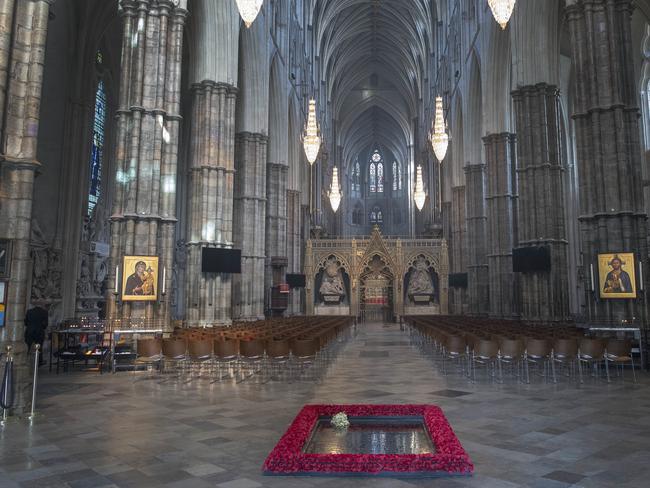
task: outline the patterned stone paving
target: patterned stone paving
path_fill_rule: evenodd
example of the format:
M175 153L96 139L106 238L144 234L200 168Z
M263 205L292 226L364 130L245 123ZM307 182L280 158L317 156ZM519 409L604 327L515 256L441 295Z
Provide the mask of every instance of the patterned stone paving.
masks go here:
M548 385L539 380L528 386L508 380L503 384L493 384L482 375L475 385L456 373L445 377L408 339L408 334L395 326L368 325L360 328L319 383L245 382L241 384L147 380L127 372L101 376L91 373L43 376L40 401L42 416L30 426L25 421L12 423L0 432L0 488L13 487L166 487L277 488L350 487L404 488L425 486L448 487L646 487L650 473L650 378L643 373L637 386L618 380L609 385L593 379L580 388L565 379L558 385ZM261 475L261 464L304 403L338 403L433 403L442 407L477 468L473 478L423 480L335 478L274 478Z

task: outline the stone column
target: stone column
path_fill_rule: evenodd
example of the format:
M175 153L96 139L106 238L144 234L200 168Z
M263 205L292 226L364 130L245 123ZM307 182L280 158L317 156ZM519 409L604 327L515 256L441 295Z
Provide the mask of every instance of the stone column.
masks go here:
M474 314L485 314L489 311L488 268L486 249L486 229L485 196L485 164L469 164L465 166L466 184L466 208L468 263L467 261L468 281L468 291L469 313Z
M640 153L638 95L634 70L634 49L631 42L633 1L629 0L574 0L566 12L570 32L576 83L574 113L579 180L583 264L586 290L591 290L590 264L594 266L594 291L587 294L588 313L591 319L606 320L636 319L642 323L647 315L647 299L644 292L635 300L603 300L599 299L600 283L598 277L598 253L630 252L645 264L643 289L648 283L646 228L647 216L644 211ZM639 278L638 265L635 274Z
M162 273L166 270L165 290L170 291L175 244L174 233L176 222L176 187L180 114L180 87L183 32L187 13L185 0L120 0L120 6L123 19L122 66L117 124L116 173L113 212L111 219L111 256L109 297L107 311L109 317L138 317L169 320L169 294L163 295ZM150 255L159 257L159 285L157 302L136 302L120 303L114 293L115 267L121 266L124 255Z
M210 81L205 81L192 86L193 109L190 142L190 166L188 214L188 256L186 280L186 294L187 300L186 317L189 322L204 325L231 322L231 275L216 273L201 273L202 247L233 248L233 225L234 157L235 135L235 105L237 90L234 86Z
M3 354L8 346L12 346L15 359L15 396L13 413L22 413L29 402L30 385L29 362L24 341L24 318L31 292L29 288L31 273L30 242L34 179L41 163L36 160L44 59L50 1L39 0L0 1L0 128L1 132L0 151L0 237L11 241L11 253L6 262L9 276L6 292L7 296L4 327L0 327L0 348Z
M242 250L242 274L232 276L233 318L239 320L255 320L264 318L265 308L265 285L264 278L265 268L266 186L269 133L269 93L270 73L269 32L271 20L271 8L267 5L250 28L241 30L240 37L239 59L232 59L233 69L238 68L238 85L239 89L236 112L234 203L234 237L235 247Z
M486 194L487 214L487 253L489 273L488 280L491 316L507 318L512 317L515 312L514 289L514 275L512 269L512 250L514 246L515 204L516 193L515 180L516 161L515 152L515 135L508 133L490 134L483 138L485 147L487 174L487 190Z
M293 273L302 273L301 258L301 230L302 226L301 217L301 207L300 202L301 196L301 192L296 190L287 190L287 213L288 217L287 234L288 264L288 269ZM299 314L301 310L300 303L300 292L297 290L292 290L290 297L289 311L293 315Z
M522 273L520 277L521 286L522 318L532 320L562 321L569 317L568 280L568 248L564 212L565 197L564 192L559 113L559 93L557 87L543 83L523 87L513 92L514 106L516 116L517 138L519 209L519 248L542 245L551 248L551 272Z
M451 216L450 262L452 273L463 273L467 272L466 261L467 252L466 233L466 213L465 186L457 186L452 188L452 193L450 206ZM450 313L457 314L464 314L467 310L467 290L460 288L455 288L450 291Z
M264 280L259 278L264 276L265 266L265 227L266 205L266 167L268 136L244 132L236 135L235 163L237 170L235 177L235 220L234 239L237 245L242 251L242 274L233 276L233 316L241 320L263 319L264 315Z
M267 273L270 279L269 287L283 282L284 277L288 263L287 250L287 204L286 200L287 190L288 164L281 162L269 161L267 167L267 196L266 235L266 254L270 268Z

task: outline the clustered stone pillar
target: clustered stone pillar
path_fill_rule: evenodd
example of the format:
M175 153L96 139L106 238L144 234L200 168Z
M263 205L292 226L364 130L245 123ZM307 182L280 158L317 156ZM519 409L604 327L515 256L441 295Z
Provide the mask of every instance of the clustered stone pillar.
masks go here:
M468 298L469 314L481 314L488 310L489 305L488 274L488 265L486 251L486 225L485 202L485 164L469 164L465 166L466 184L466 211L468 258L467 268L468 272Z
M126 318L139 317L165 320L169 318L169 294L162 295L163 288L170 291L175 244L174 235L176 223L176 187L179 131L180 127L180 89L183 31L187 14L186 1L158 0L121 0L120 4L123 21L122 57L119 103L117 118L116 178L113 211L111 218L111 259L108 316ZM124 255L159 256L158 302L127 302L119 304L114 286L116 266L120 266ZM162 284L163 270L166 270L166 284Z
M267 196L266 235L266 254L270 268L269 273L270 285L281 284L288 265L287 248L287 191L288 165L284 162L275 162L269 161L267 167Z
M551 254L551 272L522 273L520 278L522 317L529 320L562 321L569 317L568 278L568 245L566 237L565 215L564 208L565 202L563 178L564 172L561 144L559 112L559 92L555 86L542 83L535 85L523 87L513 92L517 132L519 211L519 249L534 246L549 246Z
M465 186L457 186L452 188L451 202L450 207L451 223L450 236L450 263L451 269L453 274L465 273L467 269L466 266L467 246L466 241L466 215ZM450 303L451 313L456 314L461 314L466 312L466 300L467 290L457 287L450 290Z
M288 220L287 231L288 269L293 273L302 274L301 263L301 251L302 247L301 236L301 227L302 223L301 214L302 210L301 205L301 192L296 190L288 190L287 195L287 209ZM300 314L300 293L297 289L291 292L291 301L289 305L289 310L291 314Z
M268 137L262 134L243 132L236 135L235 163L237 170L235 177L235 213L237 225L234 230L234 239L237 245L242 251L242 275L234 275L233 290L233 316L245 321L264 318L264 291L265 251L266 182L266 166Z
M204 81L192 87L193 109L190 142L190 166L188 214L188 255L186 280L187 322L206 325L217 323L229 323L231 319L231 298L232 294L231 275L219 273L202 273L202 247L233 248L234 151L235 147L235 107L238 88L228 84Z
M490 293L490 315L496 317L506 317L513 316L516 312L516 305L514 294L514 277L512 263L512 250L515 244L515 220L516 178L515 135L508 133L490 134L483 138L486 156L487 182L486 202L488 219L487 236L487 254L489 270L488 280Z
M647 299L644 292L635 300L603 300L599 298L598 254L630 252L643 263L647 263L646 220L643 203L639 130L639 115L634 67L631 20L633 8L632 0L575 0L567 8L567 19L571 36L576 84L575 113L576 142L580 181L580 203L583 263L587 294L588 313L591 319L619 320L635 318L643 323L647 312ZM646 266L643 278L645 288L650 270ZM634 272L639 280L639 267L634 271L628 262L628 273ZM592 287L590 266L595 267ZM641 283L637 283L637 290L641 290Z
M3 354L7 346L12 346L15 359L15 390L14 413L22 413L29 400L30 379L28 359L24 339L24 318L31 291L28 287L31 271L30 242L34 179L40 163L36 160L44 59L48 24L49 6L54 0L2 0L0 4L0 128L2 136L0 150L0 238L11 240L11 255L7 259L7 269L9 273L4 327L0 327L0 346Z

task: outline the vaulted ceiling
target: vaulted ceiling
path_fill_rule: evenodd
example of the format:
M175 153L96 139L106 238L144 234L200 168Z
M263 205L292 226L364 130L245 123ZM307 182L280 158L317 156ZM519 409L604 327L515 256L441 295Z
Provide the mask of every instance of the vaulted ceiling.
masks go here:
M372 145L381 143L403 160L408 159L408 147L414 142L414 121L422 112L423 99L427 99L427 94L432 62L432 51L434 44L435 0L315 0L312 22L316 41L316 54L328 104L328 116L334 121L337 143L343 147L343 162L348 163L361 151Z

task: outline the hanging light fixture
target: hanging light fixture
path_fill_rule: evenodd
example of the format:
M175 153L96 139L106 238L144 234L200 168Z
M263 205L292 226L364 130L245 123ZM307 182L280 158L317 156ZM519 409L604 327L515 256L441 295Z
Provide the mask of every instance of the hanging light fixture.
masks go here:
M307 124L305 130L304 138L303 142L305 153L309 163L313 165L317 158L320 150L321 143L321 139L316 118L316 101L312 98L309 103L309 110Z
M241 16L247 28L249 28L255 20L259 13L261 9L264 0L236 0L237 5Z
M502 29L505 29L512 14L513 10L515 6L516 0L487 0L492 12L495 19L500 25Z
M424 190L424 186L422 172L422 165L417 165L416 180L414 195L414 200L417 208L420 212L422 210L425 204L426 198L426 194Z
M447 133L447 129L444 117L443 100L439 95L436 99L436 110L434 123L431 135L431 142L435 155L441 163L444 159L447 152L449 141L449 136Z
M332 209L336 213L340 205L342 198L342 196L337 167L333 167L333 171L331 187L329 194L329 197Z

